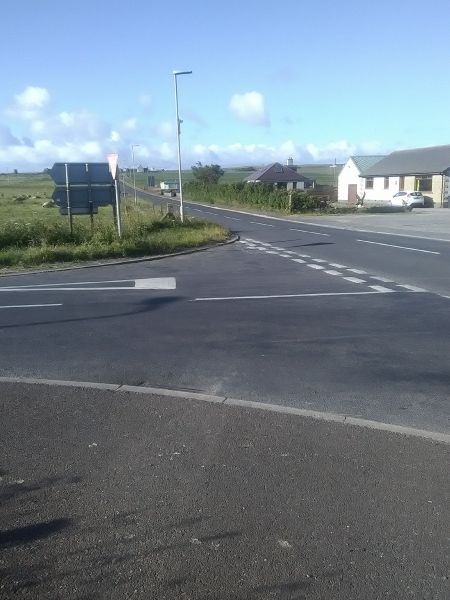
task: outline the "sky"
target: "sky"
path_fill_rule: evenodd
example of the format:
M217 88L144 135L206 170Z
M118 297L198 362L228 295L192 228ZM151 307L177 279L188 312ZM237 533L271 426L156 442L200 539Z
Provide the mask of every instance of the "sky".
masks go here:
M60 161L104 161L107 153L118 152L120 166L131 166L133 144L136 163L153 168L175 168L177 157L173 70L193 70L192 74L178 77L183 167L188 168L198 161L226 166L261 165L293 157L297 164L343 162L352 154L383 154L399 149L450 143L450 78L448 74L450 3L446 0L421 1L415 0L328 0L276 2L272 0L167 0L108 0L2 0L0 50L2 61L0 91L0 170L38 171Z

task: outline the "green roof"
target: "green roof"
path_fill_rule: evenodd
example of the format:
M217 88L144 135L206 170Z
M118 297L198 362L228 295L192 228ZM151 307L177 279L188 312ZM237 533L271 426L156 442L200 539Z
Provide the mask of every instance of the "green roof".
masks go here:
M365 156L351 156L351 158L360 172L364 171L370 168L384 158L385 158L385 155L367 155Z

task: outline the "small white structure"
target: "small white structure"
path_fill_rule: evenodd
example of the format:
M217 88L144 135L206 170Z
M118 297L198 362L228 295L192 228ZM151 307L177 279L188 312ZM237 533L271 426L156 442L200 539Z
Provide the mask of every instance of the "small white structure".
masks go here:
M160 189L164 191L178 191L178 181L172 180L168 181L164 181L160 182Z
M340 202L352 205L356 204L358 195L360 198L364 195L365 187L365 180L361 176L362 172L368 169L385 157L381 155L373 155L371 156L352 156L347 160L338 177L338 202Z

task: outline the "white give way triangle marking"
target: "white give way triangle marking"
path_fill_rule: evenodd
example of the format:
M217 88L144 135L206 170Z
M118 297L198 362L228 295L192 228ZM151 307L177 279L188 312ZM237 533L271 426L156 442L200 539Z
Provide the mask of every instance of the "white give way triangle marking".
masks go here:
M99 281L77 282L16 286L0 287L0 292L37 291L98 291L119 290L123 291L144 290L171 290L176 289L176 278L172 277L162 277L160 278L148 278L125 280ZM129 284L120 286L114 285L105 285L108 284L120 284Z

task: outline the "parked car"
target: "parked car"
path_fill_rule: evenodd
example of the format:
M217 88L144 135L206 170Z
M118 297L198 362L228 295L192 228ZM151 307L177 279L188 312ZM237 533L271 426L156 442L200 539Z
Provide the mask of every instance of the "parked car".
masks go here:
M424 197L422 193L417 191L401 191L393 195L391 202L391 206L404 206L410 210L415 207L424 207L425 203Z

